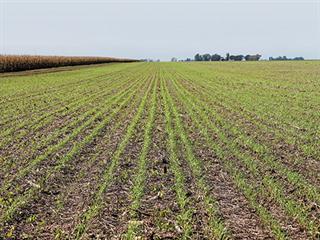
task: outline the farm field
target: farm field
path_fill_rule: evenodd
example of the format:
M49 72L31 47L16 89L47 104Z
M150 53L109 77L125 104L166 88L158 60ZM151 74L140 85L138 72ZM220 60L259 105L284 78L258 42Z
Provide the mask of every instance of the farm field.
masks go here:
M104 57L85 57L65 56L48 56L26 55L0 55L0 73L7 72L14 72L28 70L32 70L58 67L86 65L95 64L108 63L119 62L117 63L126 62L135 62L138 60L120 58Z
M0 239L320 239L320 61L285 62L251 62L131 63L117 63L51 72L45 70L34 73L0 75Z

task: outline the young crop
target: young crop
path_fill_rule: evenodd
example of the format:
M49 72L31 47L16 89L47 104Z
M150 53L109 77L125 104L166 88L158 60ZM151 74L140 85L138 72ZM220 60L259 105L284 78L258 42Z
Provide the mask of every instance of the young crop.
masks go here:
M112 118L116 113L120 111L123 106L130 100L134 93L133 92L123 100L123 97L123 96L131 92L127 91L115 96L107 106L108 107L112 109L112 111L112 113L97 125L90 134L85 137L82 142L76 143L68 153L62 158L58 162L39 182L40 186L44 185L47 179L56 172L63 168L67 162L69 162L81 149L83 147L87 145L94 140L94 139ZM32 160L30 165L19 172L14 178L20 179L30 172L34 167L44 160L54 152L58 151L61 148L76 136L81 133L83 129L93 123L95 119L103 116L103 112L99 111L95 116L87 121L81 126L74 130L74 132L65 139L47 150L43 155L41 155L37 158ZM21 195L17 198L5 209L4 214L0 218L3 221L9 221L12 217L15 212L22 206L27 203L28 200L33 197L36 191L39 191L39 188L35 187L31 187L24 195ZM12 187L11 181L4 184L1 188L4 191L10 187ZM116 108L112 108L120 99L122 101Z
M117 63L0 74L0 239L192 239L319 239L320 229L319 213L320 195L319 104L319 63L315 61L293 62L260 62ZM19 59L11 56L11 60L6 60L6 66L10 71L27 68L94 63L103 59L69 59L28 57L23 65Z
M151 83L143 98L138 108L137 112L135 116L132 120L130 125L128 127L125 135L119 146L113 155L111 162L108 168L104 172L102 178L101 184L99 185L94 197L93 201L91 205L88 209L81 217L81 221L76 227L74 231L76 239L81 239L86 230L88 222L98 214L101 209L103 201L103 195L108 186L111 184L112 178L115 171L119 164L120 158L132 135L136 126L142 116L143 110L151 87ZM153 86L155 89L155 85L153 81Z
M165 92L168 103L172 110L174 119L177 127L177 131L186 151L187 160L194 175L196 179L197 184L204 197L204 201L205 207L209 216L209 220L210 230L212 232L213 238L218 239L227 239L229 235L223 222L219 217L217 204L214 199L209 196L209 191L206 183L203 177L202 169L203 167L201 162L194 155L192 148L191 143L186 134L177 110L172 100L166 86Z
M133 188L131 193L132 197L132 204L130 214L133 220L129 222L127 234L126 234L128 239L135 239L137 232L138 226L134 220L136 216L136 212L139 208L141 203L140 202L142 196L144 191L144 186L146 179L146 174L148 165L147 160L147 156L150 146L152 142L151 134L154 127L154 123L156 111L157 99L157 93L156 95L157 90L158 80L156 80L155 85L153 89L151 101L151 109L149 110L149 114L146 125L144 133L144 140L142 149L139 158L138 162L137 173L134 179L134 183Z

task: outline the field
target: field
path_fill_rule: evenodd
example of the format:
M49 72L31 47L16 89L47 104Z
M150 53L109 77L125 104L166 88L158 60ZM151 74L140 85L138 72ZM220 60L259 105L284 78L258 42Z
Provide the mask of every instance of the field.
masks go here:
M87 65L92 64L96 64L118 62L136 62L137 60L128 59L120 58L102 57L70 56L48 56L26 55L0 55L0 73L7 72L13 72L27 70L32 70L37 69L58 67L67 66Z
M0 76L0 238L7 239L320 239L320 62L314 61L288 62L152 63L117 63L51 72L46 69L36 73L10 74Z

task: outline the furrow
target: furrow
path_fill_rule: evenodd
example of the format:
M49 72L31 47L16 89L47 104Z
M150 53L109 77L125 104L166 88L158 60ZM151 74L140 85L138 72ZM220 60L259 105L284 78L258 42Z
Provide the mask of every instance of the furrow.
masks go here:
M317 224L309 220L305 217L308 215L308 208L304 207L298 202L292 199L288 198L278 186L276 183L278 181L271 181L271 177L260 172L257 166L255 160L251 156L241 152L234 146L234 142L230 142L226 137L222 131L215 127L205 114L201 112L199 107L194 104L198 102L192 99L193 100L188 104L193 104L193 108L197 109L197 113L200 115L205 122L207 127L213 131L218 136L220 141L224 144L228 151L234 155L237 159L241 160L248 170L253 174L255 178L260 178L260 176L263 176L262 181L263 184L257 192L264 193L268 192L274 199L293 219L297 219L299 223L307 229L312 235L316 233L317 229ZM185 99L190 100L191 99Z
M72 122L65 124L65 121L62 122L64 126L59 128L56 126L54 126L56 131L52 132L51 130L49 135L41 135L47 130L43 129L37 133L41 134L38 138L37 135L33 135L36 142L30 141L30 139L26 139L20 144L13 144L17 148L10 150L13 156L8 156L10 161L14 157L19 150L19 146L23 148L29 148L23 143L28 143L32 146L31 149L38 149L33 152L39 152L39 148L43 150L42 146L51 145L50 143L56 138L60 138L58 137L67 130L69 131L75 126L76 126L83 121L88 117L95 113L96 110L100 108L98 107L103 104L103 100L97 103L94 108L89 109L84 112L79 111L75 113L80 114L80 116L76 118L77 117L70 118ZM96 98L86 102L86 104L94 103L97 100L102 99L109 95L118 90L118 89L114 89L103 95ZM119 90L125 86L127 87L122 91L124 92L128 90L133 86L133 82L126 86L127 82L126 81L120 85ZM28 156L24 156L25 151L19 155L24 157L25 160L29 156L33 156L32 152L28 151L27 150ZM4 151L1 155L5 156ZM59 121L62 121L60 116ZM46 137L42 140L41 137ZM9 160L9 167L11 165ZM17 161L15 158L15 164Z
M139 156L137 168L137 174L134 176L133 185L130 196L131 196L132 202L130 209L130 213L131 219L128 224L128 229L126 235L126 239L135 239L137 234L138 226L136 219L136 215L141 203L141 199L144 193L144 187L146 179L147 163L147 157L148 153L151 143L152 138L151 134L154 128L154 124L156 111L157 102L156 93L157 89L158 88L154 87L152 95L151 104L151 109L149 110L149 114L145 128L144 133L142 150ZM157 78L155 84L157 87Z
M50 145L42 154L38 155L33 159L29 161L27 166L26 166L20 171L13 175L13 177L9 182L7 177L7 181L2 183L1 190L4 191L13 185L10 183L15 179L23 178L25 176L41 162L45 160L60 149L62 148L69 142L81 133L85 129L95 122L96 119L101 119L103 116L103 110L99 110L97 113L98 108L96 108L87 113L89 117L91 112L95 114L80 125L75 128L71 133L63 138L54 145ZM127 92L125 88L124 90L113 96L104 103L106 104L103 108L105 111L109 109L120 101L122 97L130 93L129 98L133 95L132 90Z
M118 167L120 158L133 133L136 126L139 121L144 109L149 91L150 91L151 83L148 89L145 94L139 106L137 113L128 127L126 133L114 154L111 160L111 162L108 168L107 167L104 173L103 172L102 180L95 195L92 203L88 209L83 214L81 218L81 222L77 225L74 231L75 237L78 239L80 239L86 231L88 226L87 225L91 219L95 217L101 210L103 195L107 188L110 186L114 173Z
M203 174L203 167L201 162L194 155L192 147L190 142L186 134L177 110L174 104L166 85L165 92L168 104L171 108L173 113L173 117L175 121L177 131L186 151L185 155L192 172L196 181L197 186L200 190L202 195L206 211L209 217L209 226L211 233L211 238L216 239L229 239L229 234L222 220L219 216L219 211L218 206L216 200L209 196L209 191L207 187L207 183L204 181ZM169 79L169 75L167 78Z
M193 96L184 88L184 93L186 94L199 104L203 108L202 113L208 115L218 124L234 136L234 147L237 148L239 147L245 149L249 148L251 152L250 154L254 154L258 156L259 159L264 160L261 167L267 170L271 168L278 172L278 174L282 176L286 176L287 181L295 187L296 187L301 191L297 191L297 196L307 197L318 204L320 204L319 200L320 198L320 192L318 188L311 183L303 176L299 173L291 169L285 165L278 161L278 160L270 151L267 146L261 143L257 142L249 136L248 136L236 127L236 125L227 122L223 116L221 116L211 108L208 107L204 102Z
M93 129L91 133L84 138L83 141L77 143L71 148L69 152L60 159L58 161L47 173L38 183L38 185L43 186L48 178L49 177L60 170L79 152L82 147L84 147L94 140L94 139L103 129L115 115L116 113L120 111L125 104L132 98L133 94L132 93L127 97L116 107L112 110L111 114L104 119ZM36 186L32 186L25 194L21 195L14 200L9 206L7 206L1 215L1 221L9 221L15 212L22 206L33 198L36 192L40 191L41 187L37 188ZM41 157L34 160L33 164L23 170L23 172L19 174L20 178L28 173L31 169L45 158ZM62 143L64 144L73 138L69 137L67 139L57 145L54 150L61 147ZM81 129L77 129L72 136L81 132L85 125L81 125ZM120 97L116 98L115 103L121 99L121 95ZM97 118L103 114L99 112ZM47 152L46 155L50 155ZM112 107L113 105L109 106Z
M177 228L181 229L180 238L185 239L190 238L192 231L191 221L192 217L193 210L188 208L190 207L186 189L186 180L180 165L179 159L177 155L177 148L176 135L172 127L172 117L169 106L165 100L166 98L164 90L164 84L165 84L163 79L161 79L161 97L163 102L164 108L165 119L166 123L165 128L167 136L167 147L169 162L169 169L173 172L174 176L174 188L176 195L176 200L180 211L176 218L177 222Z
M99 136L95 137L94 141L81 149L77 157L67 163L61 170L50 176L46 181L45 191L41 191L38 197L22 208L19 212L19 217L14 218L15 232L15 236L32 236L38 238L54 238L58 235L62 238L66 238L71 237L71 230L80 217L80 214L89 202L89 198L96 187L102 174L103 170L108 162L104 159L110 157L115 150L120 140L119 136L124 132L126 127L129 123L133 114L138 107L138 103L142 97L145 87L141 87L135 95L133 100L127 103L123 110L114 118L110 122L107 127L102 130ZM30 218L37 219L35 222L30 222ZM39 224L44 220L46 224Z
M18 130L23 129L27 126L32 126L32 129L36 130L39 125L41 126L46 123L49 123L52 117L61 112L70 112L77 106L82 103L86 103L92 97L92 93L87 99L83 98L79 99L79 94L85 94L80 92L79 93L75 92L74 94L74 88L71 94L76 96L69 101L71 102L67 102L62 99L61 104L63 101L63 106L53 111L50 109L52 111L45 111L44 114L42 108L39 112L41 116L37 117L33 116L29 121L23 121L24 119L19 118L19 122L22 122L17 125L13 123L11 119L10 123L13 125L11 128L7 128L5 132L1 132L1 137L10 136L13 132L17 132ZM101 82L105 82L108 79L112 79L112 84L106 88L112 90L112 87L117 85L119 83L115 80L119 80L121 76L115 79L111 77L114 75L103 78L102 77ZM97 89L97 82L95 79L93 86ZM78 86L82 92L85 86L84 86ZM98 91L95 95L99 96L99 93L105 91L105 89L102 91ZM9 141L1 143L0 147L5 145ZM64 96L69 97L70 94L65 93ZM21 134L18 136L23 137L23 133L22 135ZM58 99L56 95L55 98ZM28 113L27 117L30 115ZM46 121L43 123L41 122Z

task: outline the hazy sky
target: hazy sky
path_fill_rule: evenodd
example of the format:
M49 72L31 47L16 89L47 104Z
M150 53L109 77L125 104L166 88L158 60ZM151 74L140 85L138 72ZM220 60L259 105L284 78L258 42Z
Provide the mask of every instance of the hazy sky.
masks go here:
M32 1L0 0L0 44L0 53L11 54L83 55L114 56L136 58L152 58L166 60L174 56L180 58L193 57L195 53L218 53L224 55L227 51L234 54L261 53L264 58L277 55L298 56L303 56L307 58L320 58L320 0L309 1L305 0L239 0L235 1L227 0L220 1L214 0L199 1L193 0L160 0L130 1L64 0L44 0Z

